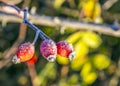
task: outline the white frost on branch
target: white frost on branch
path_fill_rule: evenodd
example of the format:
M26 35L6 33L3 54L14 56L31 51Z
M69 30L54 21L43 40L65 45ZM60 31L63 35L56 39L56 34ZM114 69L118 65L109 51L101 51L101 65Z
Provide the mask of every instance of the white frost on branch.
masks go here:
M50 26L54 27L59 26L67 28L73 28L77 30L88 30L97 32L102 34L118 37L120 37L120 29L118 25L116 25L116 23L113 25L102 24L98 24L86 23L75 20L65 19L57 17L46 16L34 15L29 15L29 19L32 23L40 25ZM5 13L0 13L0 19L1 23L3 21L12 22L16 22L21 23L23 22L23 18L22 20L21 18L14 15L4 14ZM118 28L117 29L119 30L112 30L114 29Z

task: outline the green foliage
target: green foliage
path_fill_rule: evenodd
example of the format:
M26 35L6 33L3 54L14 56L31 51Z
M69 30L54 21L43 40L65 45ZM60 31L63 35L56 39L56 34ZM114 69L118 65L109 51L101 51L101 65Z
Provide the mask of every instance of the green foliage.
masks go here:
M110 61L106 55L102 54L96 54L98 55L94 55L92 59L94 65L97 69L102 70L106 68L110 65Z
M37 75L39 76L37 76L35 81L37 82L34 82L41 86L42 84L42 86L46 86L49 79L50 80L54 80L56 77L56 72L55 63L47 63L43 70Z
M55 0L54 3L54 8L59 9L64 2L66 0Z
M74 59L71 63L71 67L73 70L80 71L80 75L82 78L84 83L85 82L87 84L92 84L97 78L98 77L97 72L96 70L99 69L97 70L102 70L108 67L110 63L110 61L107 56L108 55L101 54L100 55L98 51L98 53L89 55L90 52L94 52L100 45L102 42L102 40L99 35L98 35L94 32L84 31L81 31L77 32L71 35L67 38L67 41L73 43L75 47L76 55L75 61ZM76 37L79 33L80 35L81 36ZM80 33L82 33L82 37L81 35ZM91 49L92 47L92 51Z

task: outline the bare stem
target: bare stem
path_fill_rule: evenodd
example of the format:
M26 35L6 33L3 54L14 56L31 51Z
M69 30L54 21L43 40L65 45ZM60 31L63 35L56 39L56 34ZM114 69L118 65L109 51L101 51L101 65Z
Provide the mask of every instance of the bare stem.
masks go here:
M39 86L35 83L35 79L37 75L35 68L35 65L33 64L31 65L27 64L28 69L30 76L32 84L32 86Z
M37 32L35 33L39 32L40 37L42 40L49 39L51 39L49 37L38 28L30 22L27 20L27 18L28 8L26 8L22 11L24 11L24 18L23 22L33 29L35 31Z
M97 25L99 24L94 24L82 22L74 20L70 20L56 17L46 16L32 15L28 15L30 16L29 18L32 22L32 23L41 25L45 25L53 27L60 26L66 28L70 28L68 27L78 30L88 30L97 32L103 34L116 37L120 37L120 29L119 25L113 24L114 25L103 24ZM22 19L18 17L11 15L5 14L1 14L0 12L0 21L4 21L4 20L8 22L17 22L21 23L22 21ZM39 33L44 34L44 37L48 39L51 39L47 36L42 31ZM111 15L111 16L115 16L113 17L119 19L119 16L115 15ZM6 11L2 10L3 13L6 13ZM17 13L17 15L20 16L21 16L21 15ZM28 25L30 25L32 24L27 20L29 22L26 22L31 24ZM109 16L108 14L106 17ZM23 13L23 11L20 12ZM54 20L58 19L57 20L57 21ZM12 13L15 14L16 14L16 13ZM37 21L36 19L37 17ZM39 36L41 36L40 34ZM23 16L22 17L23 19Z
M32 43L34 45L36 42L40 33L39 29L36 33L35 37Z

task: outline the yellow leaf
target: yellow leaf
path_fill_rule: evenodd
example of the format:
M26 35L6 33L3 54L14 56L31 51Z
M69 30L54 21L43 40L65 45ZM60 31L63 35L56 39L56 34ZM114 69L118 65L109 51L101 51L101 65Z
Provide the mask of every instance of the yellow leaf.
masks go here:
M85 63L82 69L80 74L82 75L80 76L87 76L92 70L92 66L90 62L86 62L88 63Z
M91 48L96 48L100 46L98 45L100 45L102 41L100 37L94 32L91 32L87 31L85 35L84 33L83 39L82 39L86 44L87 45Z
M87 46L84 42L80 40L81 41L78 41L75 45L74 49L76 53L76 58L80 58L85 56L89 51L88 47Z
M54 8L59 9L64 2L66 0L54 0Z
M69 36L66 40L68 42L73 44L81 38L79 37L82 37L84 33L85 32L80 31L78 32L76 32Z
M96 68L100 70L107 68L110 64L110 61L106 55L102 54L98 54L94 56L93 59L93 63Z
M84 3L82 5L82 10L83 10L86 17L90 17L91 18L93 14L93 12L95 1L93 0L86 0L88 1L84 1Z
M74 70L79 71L83 65L84 64L88 61L88 58L86 57L82 57L84 58L75 58L71 63L71 68Z
M84 82L88 84L91 84L96 80L97 76L97 75L93 68L91 63L88 61L88 62L83 65L85 66L83 66L81 71L80 74L83 79Z
M93 73L90 73L86 76L83 77L83 81L87 83L88 84L92 84L97 78L97 74L95 72L91 72Z
M81 3L82 7L82 10L85 16L92 19L93 20L94 20L98 17L101 17L101 7L99 3L100 2L98 2L95 0L85 0L87 1L82 1L82 5ZM102 21L101 20L101 22L102 22Z

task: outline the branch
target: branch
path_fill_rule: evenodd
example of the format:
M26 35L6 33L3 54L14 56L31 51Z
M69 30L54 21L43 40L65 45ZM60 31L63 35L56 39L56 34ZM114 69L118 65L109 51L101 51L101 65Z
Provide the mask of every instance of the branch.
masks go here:
M29 18L32 23L42 25L50 26L54 27L59 26L67 28L69 27L72 28L79 30L89 30L94 31L107 35L118 37L120 37L120 30L114 31L116 30L112 30L115 28L112 28L112 25L107 25L103 24L99 25L97 24L85 23L78 21L73 20L63 19L56 17L47 16L33 15L29 15ZM4 21L4 20L8 22L16 22L21 23L22 21L23 20L19 17L12 15L4 14L0 14L0 21ZM118 29L120 28L118 27L117 27Z
M108 0L103 4L102 8L103 6L103 9L107 10L115 4L118 0Z
M31 80L32 84L32 86L37 86L37 83L35 83L35 79L37 75L36 71L35 66L34 64L30 65L31 64L27 64L28 69Z
M18 38L14 43L12 47L6 52L5 53L3 56L4 57L0 62L0 69L7 65L11 60L11 59L15 54L17 50L19 45L20 45L21 41L22 43L24 39Z
M17 50L19 45L23 42L26 36L26 34L27 26L23 23L21 23L18 37L17 39L7 52L4 53L3 58L0 62L0 69L7 65L9 62L10 64L10 62L12 58L15 54ZM14 14L18 15L16 13L18 12L14 12L17 10L14 10L13 13ZM21 16L18 14L19 17L23 17ZM7 11L8 10L5 11L6 13ZM10 12L11 11L8 12L9 14ZM6 16L5 20L7 18ZM27 0L27 1L28 1L29 0ZM23 5L24 5L24 4L23 3ZM21 10L21 12L22 12L22 11ZM0 15L0 17L1 17L1 16ZM3 21L4 21L4 20L3 19Z

